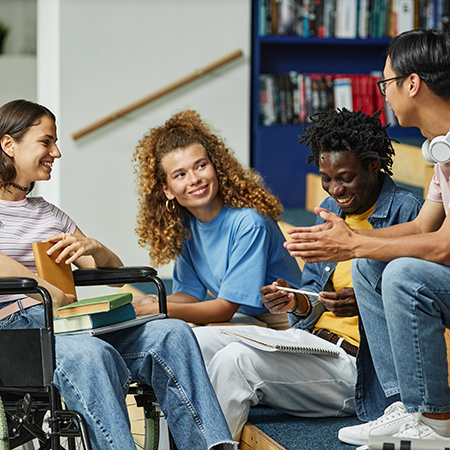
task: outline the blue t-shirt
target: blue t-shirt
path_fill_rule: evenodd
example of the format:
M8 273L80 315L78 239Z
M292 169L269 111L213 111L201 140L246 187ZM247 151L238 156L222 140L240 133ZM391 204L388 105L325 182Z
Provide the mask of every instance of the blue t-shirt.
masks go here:
M277 224L272 218L259 214L256 210L245 208L233 209L224 206L219 214L209 222L203 223L191 215L187 220L187 227L190 231L190 239L183 239L181 255L176 260L173 279L173 292L184 292L204 301L208 290L215 296L241 305L237 311L250 315L266 314L268 310L261 302L260 288L271 283L279 278L285 279L291 286L298 287L301 282L301 272L296 261L282 245L285 239Z

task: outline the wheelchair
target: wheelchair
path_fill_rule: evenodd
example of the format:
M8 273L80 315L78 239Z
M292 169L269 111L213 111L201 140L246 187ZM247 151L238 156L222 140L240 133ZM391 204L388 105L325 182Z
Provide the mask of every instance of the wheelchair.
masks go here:
M55 367L52 303L48 291L38 285L33 278L0 278L0 295L9 294L38 294L42 297L45 308L45 329L26 329L0 330L0 450L18 448L35 449L33 442L39 444L38 450L73 450L78 449L91 450L88 434L83 418L76 412L65 409L60 395L53 383L53 374ZM114 285L149 282L156 284L161 318L167 318L167 308L165 287L153 268L145 267L120 267L122 268L82 269L73 271L75 286ZM130 387L129 396L133 396L138 407L142 408L143 434L139 439L135 439L137 447L146 450L157 450L159 438L160 409L152 388L144 384ZM177 449L169 430L169 444L171 450Z

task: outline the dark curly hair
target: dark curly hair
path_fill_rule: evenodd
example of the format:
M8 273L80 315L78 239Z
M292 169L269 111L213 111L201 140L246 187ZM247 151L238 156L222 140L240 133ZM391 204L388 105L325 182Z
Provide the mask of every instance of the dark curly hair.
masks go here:
M386 132L389 125L383 126L379 118L382 111L378 111L371 116L360 111L350 111L344 108L336 110L323 111L311 116L312 124L303 130L305 134L300 137L300 144L305 143L310 146L311 154L307 159L308 163L314 162L318 168L320 154L330 152L351 151L366 172L370 163L375 160L380 160L381 164L380 170L392 176L392 168L394 152L392 141Z

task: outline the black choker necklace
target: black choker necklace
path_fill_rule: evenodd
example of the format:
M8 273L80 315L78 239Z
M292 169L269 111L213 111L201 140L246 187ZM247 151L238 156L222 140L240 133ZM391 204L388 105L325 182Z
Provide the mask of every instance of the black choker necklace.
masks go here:
M29 193L30 189L30 187L25 187L20 185L16 183L10 183L10 185L11 185L15 188L19 190L23 191L27 193Z

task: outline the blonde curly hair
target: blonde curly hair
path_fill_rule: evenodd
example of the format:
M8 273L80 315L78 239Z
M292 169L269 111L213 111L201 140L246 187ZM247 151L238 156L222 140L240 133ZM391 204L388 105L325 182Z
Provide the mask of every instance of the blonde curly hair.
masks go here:
M271 216L275 221L282 212L282 206L279 200L266 189L259 174L251 169L244 169L224 142L214 131L210 125L204 122L196 111L186 110L174 115L161 126L153 128L139 141L134 154L135 172L138 177L138 185L139 207L136 231L139 237L139 244L144 247L148 247L151 263L156 267L174 260L181 253L182 239L189 237L189 230L185 229L183 217L191 213L174 200L175 208L170 213L166 207L166 198L162 186L167 180L161 162L164 156L177 149L182 149L194 143L200 144L205 148L208 157L215 169L219 184L218 194L225 205L234 208L253 208L263 215Z

